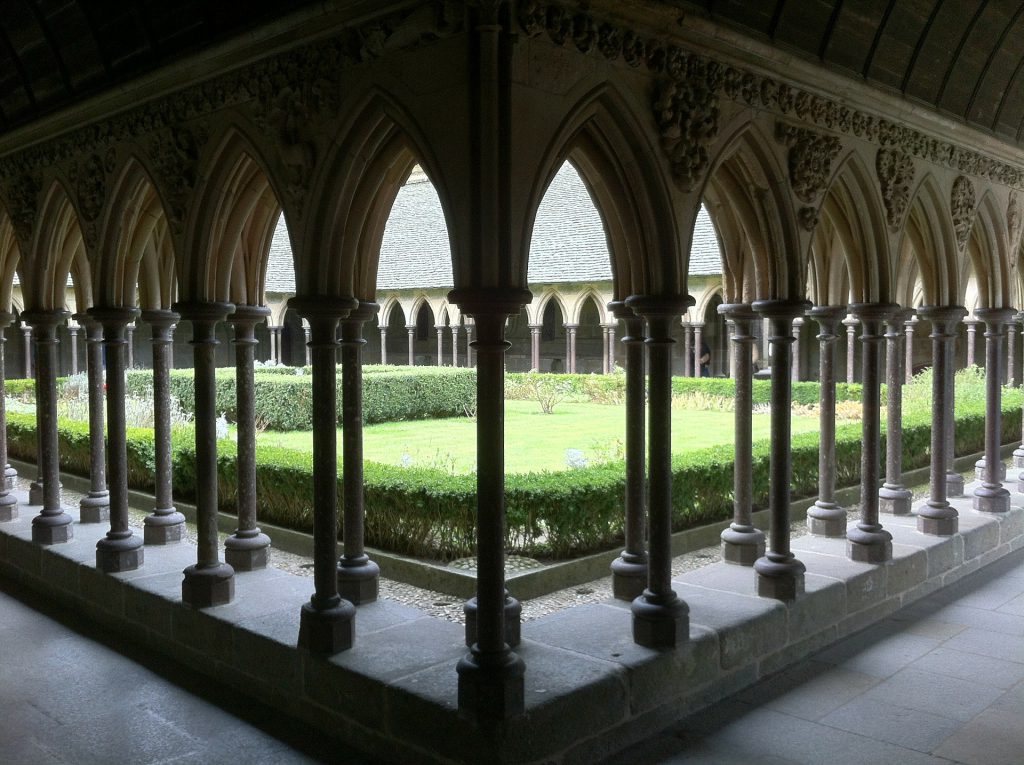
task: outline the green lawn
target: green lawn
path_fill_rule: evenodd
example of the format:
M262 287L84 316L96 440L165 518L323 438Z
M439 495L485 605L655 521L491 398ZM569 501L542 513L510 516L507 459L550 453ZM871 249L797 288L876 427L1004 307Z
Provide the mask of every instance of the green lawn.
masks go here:
M506 406L506 471L516 473L543 470L565 470L568 449L579 450L588 461L600 460L616 453L621 457L621 444L624 438L624 407L589 403L560 403L553 414L545 415L534 401L507 401ZM475 463L475 423L467 417L436 420L387 423L366 427L364 433L365 459L384 463L436 467L462 472L470 471ZM673 450L678 453L733 441L733 413L676 409L673 413ZM266 431L260 435L260 443L299 449L311 449L311 433L298 431L286 433ZM817 431L818 417L793 416L793 433ZM756 414L753 423L754 439L768 438L770 415Z

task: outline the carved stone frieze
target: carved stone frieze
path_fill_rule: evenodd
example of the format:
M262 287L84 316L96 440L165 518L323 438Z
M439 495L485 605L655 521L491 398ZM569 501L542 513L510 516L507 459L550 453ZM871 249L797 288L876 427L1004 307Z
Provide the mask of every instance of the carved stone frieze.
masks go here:
M34 175L24 172L13 176L2 183L0 187L3 191L3 200L16 237L22 246L26 246L31 240L33 227L35 223L39 193L41 189L40 180Z
M888 225L894 232L900 227L909 204L915 171L914 162L910 155L897 149L881 148L876 155L876 172L878 177Z
M673 177L682 190L692 190L708 167L709 160L708 146L718 133L718 110L717 99L709 88L698 82L679 80L667 80L658 85L654 100L654 109L661 138L661 145L671 165Z
M776 139L788 147L788 167L791 186L796 196L806 204L813 204L823 195L832 174L832 164L842 148L840 140L834 136L822 134L785 123L778 123L776 127Z
M1016 265L1017 255L1020 248L1022 228L1022 213L1020 195L1017 191L1010 191L1007 207L1007 218L1008 238L1011 256L1014 266Z
M974 187L970 179L962 175L956 178L953 184L951 194L951 214L958 247L961 251L965 248L970 232L974 214L976 199Z
M207 139L206 130L201 124L188 129L180 126L167 128L152 135L149 147L158 184L163 191L168 208L166 212L170 228L176 233L180 233L185 223L190 198L196 186L198 161L201 148Z

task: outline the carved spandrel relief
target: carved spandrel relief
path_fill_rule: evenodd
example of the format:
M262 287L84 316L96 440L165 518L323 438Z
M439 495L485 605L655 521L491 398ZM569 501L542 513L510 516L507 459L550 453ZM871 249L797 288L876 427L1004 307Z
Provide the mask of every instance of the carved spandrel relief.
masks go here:
M796 197L806 205L798 211L798 219L803 229L813 230L817 223L817 206L826 189L832 174L832 164L842 148L841 141L836 137L819 133L784 123L778 123L776 129L776 139L788 147L787 162L790 184Z
M951 194L951 213L955 236L959 250L963 251L967 243L973 221L976 199L974 187L969 178L961 175L956 178L953 184Z
M911 156L900 150L883 148L878 150L875 163L888 225L894 231L898 230L908 209L915 170L914 162Z

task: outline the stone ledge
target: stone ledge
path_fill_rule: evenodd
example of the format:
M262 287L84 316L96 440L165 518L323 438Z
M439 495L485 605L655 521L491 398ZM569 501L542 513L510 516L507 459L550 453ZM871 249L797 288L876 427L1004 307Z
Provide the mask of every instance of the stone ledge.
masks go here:
M236 599L229 605L196 611L180 603L181 570L195 558L191 544L149 547L144 567L132 572L105 575L95 568L95 542L104 534L103 524L77 525L72 542L42 548L31 541L32 508L25 507L19 518L0 525L0 571L61 604L201 672L370 751L401 761L571 762L606 755L650 733L680 715L700 709L876 621L1024 545L1024 510L1017 507L1002 515L962 509L960 531L949 538L929 537L917 532L914 517L882 517L895 539L892 562L876 566L848 561L843 540L806 537L794 541L793 549L808 567L805 595L790 605L757 597L753 571L719 562L681 575L674 585L691 608L690 641L676 650L654 651L631 642L628 604L613 602L571 608L523 625L522 656L526 664L526 715L491 730L475 729L457 715L455 662L465 653L462 628L384 599L357 609L355 648L325 660L296 649L300 606L312 592L312 580L272 569L236 574Z

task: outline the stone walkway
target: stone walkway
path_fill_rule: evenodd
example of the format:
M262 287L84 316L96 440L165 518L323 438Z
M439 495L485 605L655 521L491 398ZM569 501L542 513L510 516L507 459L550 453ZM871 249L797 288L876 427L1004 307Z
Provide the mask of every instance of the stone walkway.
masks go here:
M792 763L850 765L966 763L970 765L1020 765L1024 760L1024 549L899 612L874 627L850 637L777 675L674 725L608 761L607 765L642 765L648 763L713 763L723 765L782 765Z

